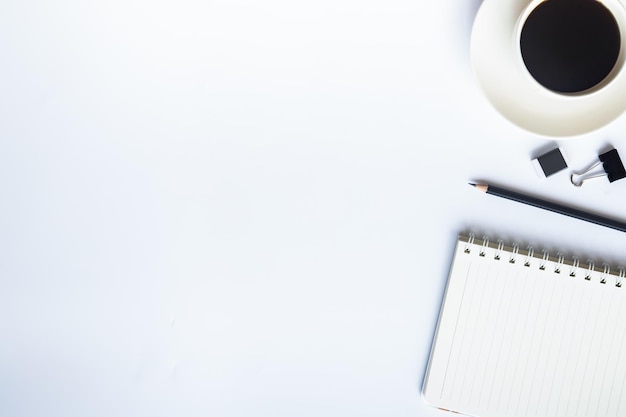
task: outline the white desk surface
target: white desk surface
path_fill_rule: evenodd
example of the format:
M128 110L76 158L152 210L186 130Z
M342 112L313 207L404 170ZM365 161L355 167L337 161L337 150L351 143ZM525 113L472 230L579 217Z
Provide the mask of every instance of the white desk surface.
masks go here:
M264 1L135 0L28 2L8 0L0 12L0 174L0 416L445 416L422 401L420 391L456 235L467 231L606 261L625 261L626 234L482 194L467 185L470 180L487 180L605 214L625 219L626 183L597 180L577 189L570 185L566 171L541 181L529 161L536 152L560 144L574 169L586 167L607 145L626 151L626 116L590 134L556 142L519 129L502 118L485 99L474 80L469 61L469 35L479 1Z

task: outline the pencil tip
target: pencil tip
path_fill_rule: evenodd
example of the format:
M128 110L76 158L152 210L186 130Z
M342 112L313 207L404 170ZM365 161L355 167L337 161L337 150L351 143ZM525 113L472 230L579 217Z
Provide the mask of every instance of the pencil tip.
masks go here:
M476 184L474 183L467 183L470 185L474 187L476 187Z

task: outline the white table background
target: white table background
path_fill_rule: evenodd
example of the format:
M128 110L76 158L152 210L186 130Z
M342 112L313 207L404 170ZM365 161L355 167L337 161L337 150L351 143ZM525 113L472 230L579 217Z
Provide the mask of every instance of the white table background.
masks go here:
M560 144L574 170L587 166L610 144L626 153L626 116L587 135L556 141L523 131L502 118L487 101L474 81L469 58L469 36L479 0L391 1L320 0L315 2L222 0L3 1L0 12L0 416L444 416L424 403L420 392L456 235L464 231L593 258L598 262L626 262L626 234L481 194L466 184L473 180L487 180L604 214L626 219L626 182L593 181L579 189L570 185L566 171L541 181L529 162L537 152Z

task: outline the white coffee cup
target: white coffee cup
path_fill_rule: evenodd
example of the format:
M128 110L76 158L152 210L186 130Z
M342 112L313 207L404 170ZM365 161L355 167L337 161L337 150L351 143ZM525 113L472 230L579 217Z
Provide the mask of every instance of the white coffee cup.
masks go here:
M515 40L518 51L517 57L532 79L551 91L563 94L569 94L580 95L593 93L609 85L614 78L624 69L624 50L621 46L626 44L626 14L620 0L535 0L530 2L521 14L517 24ZM578 55L584 54L582 45L594 41L598 43L592 47L594 54L598 59L589 58L585 61L579 57L570 57L563 53L563 58L583 66L588 69L594 66L605 65L603 77L588 81L587 88L573 89L576 91L561 91L557 89L551 89L535 78L529 70L529 63L524 61L522 50L522 35L531 14L534 18L534 22L541 21L547 27L540 30L544 36L560 37L559 42L567 45L554 45L554 49L551 53L558 56L562 48L579 49ZM545 61L551 58L543 56L549 51L540 51L550 44L551 39L542 39L532 47L539 50L536 54L541 54ZM563 64L562 73L553 76L565 78L568 74L577 70L574 63L568 62ZM606 45L602 45L596 34L605 33L614 29L616 33L606 34L607 42L614 48L610 51ZM568 27L564 22L572 21L588 28ZM559 62L541 63L544 68L558 66ZM564 81L555 80L553 82L562 85ZM575 16L568 20L566 14ZM531 25L537 29L538 23L535 24ZM590 27L593 23L595 19L595 27ZM544 19L538 16L543 13ZM560 34L559 30L568 35ZM559 23L564 25L559 29Z
M615 64L605 78L590 88L574 93L565 93L551 90L538 82L528 70L520 49L520 40L524 25L531 14L544 2L567 1L571 0L484 0L477 14L472 31L470 51L473 69L481 88L493 106L506 118L521 128L543 136L566 138L588 133L611 122L626 110L626 10L620 0L572 0L577 1L598 1L612 14L619 30L620 44Z

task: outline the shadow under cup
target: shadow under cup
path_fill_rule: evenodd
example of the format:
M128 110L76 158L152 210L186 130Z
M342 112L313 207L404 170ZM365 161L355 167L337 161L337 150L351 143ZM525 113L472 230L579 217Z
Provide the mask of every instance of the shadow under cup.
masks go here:
M535 80L544 87L556 93L574 94L593 91L609 83L618 69L618 61L620 57L621 39L620 28L612 12L603 4L595 0L547 0L538 4L529 14L522 27L520 37L520 48L523 61L528 71Z

